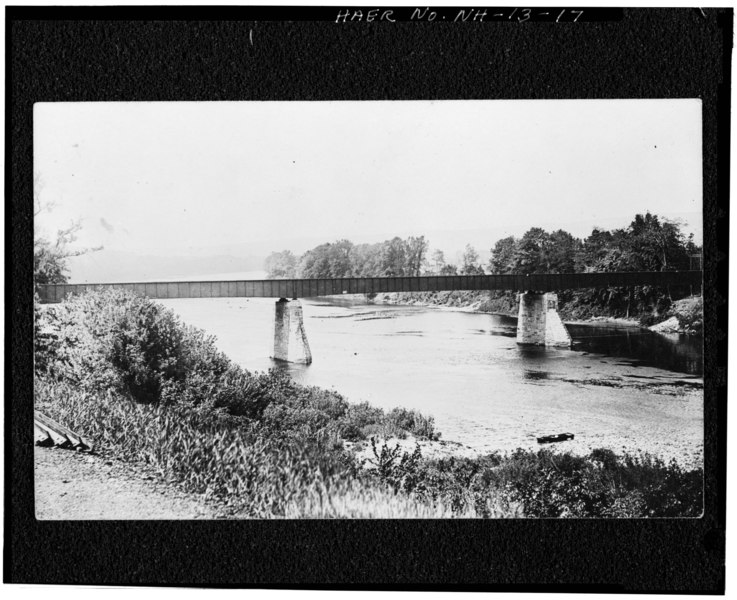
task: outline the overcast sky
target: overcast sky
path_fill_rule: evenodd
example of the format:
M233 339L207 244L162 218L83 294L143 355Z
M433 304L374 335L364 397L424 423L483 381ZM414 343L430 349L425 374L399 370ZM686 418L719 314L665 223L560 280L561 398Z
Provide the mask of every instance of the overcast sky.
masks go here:
M701 240L702 183L701 104L699 100L285 102L165 103L39 103L34 108L34 167L42 199L55 205L36 225L49 232L81 218L83 226L78 244L151 254L183 253L235 244L274 243L274 250L291 247L298 253L317 242L348 238L355 242L384 240L395 235L426 234L433 248L451 232L473 231L490 238L489 245L503 235L520 235L530 227L563 228L578 236L587 236L593 226L626 227L636 213L647 211L687 221L686 230Z

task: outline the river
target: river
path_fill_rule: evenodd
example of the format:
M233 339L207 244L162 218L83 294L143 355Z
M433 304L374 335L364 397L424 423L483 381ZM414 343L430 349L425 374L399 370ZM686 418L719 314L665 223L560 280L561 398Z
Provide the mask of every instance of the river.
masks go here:
M433 416L443 439L458 442L477 452L510 451L518 447L538 449L537 436L571 431L576 439L554 446L583 454L599 446L618 451L647 452L688 465L701 465L703 452L703 355L701 338L669 337L638 329L594 324L569 325L574 347L565 349L519 347L515 340L516 319L505 316L455 311L443 308L373 304L346 298L303 299L306 332L314 359L310 366L279 363L272 360L274 308L273 299L222 298L218 299L182 299L161 301L180 315L184 322L200 327L217 337L217 345L233 360L252 372L274 368L286 369L297 382L335 390L352 402L365 401L388 410L399 405Z

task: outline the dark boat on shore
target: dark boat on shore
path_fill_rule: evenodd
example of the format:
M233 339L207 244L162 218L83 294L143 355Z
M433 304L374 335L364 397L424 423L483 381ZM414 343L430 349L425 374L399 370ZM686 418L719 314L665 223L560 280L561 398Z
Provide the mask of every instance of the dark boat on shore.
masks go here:
M560 434L537 437L537 442L541 444L559 442L574 439L574 434L570 433L560 433Z

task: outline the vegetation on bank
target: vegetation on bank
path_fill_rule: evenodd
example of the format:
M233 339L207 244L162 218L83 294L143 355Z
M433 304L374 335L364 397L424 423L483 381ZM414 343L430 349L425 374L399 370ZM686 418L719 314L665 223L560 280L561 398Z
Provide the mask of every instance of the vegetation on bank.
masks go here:
M654 457L617 456L607 450L598 450L585 457L545 450L534 452L519 450L508 456L495 454L477 459L426 460L418 449L408 454L381 441L386 437L411 435L432 440L438 437L432 418L402 408L387 412L362 404L352 405L335 392L297 385L279 371L253 374L231 362L202 331L182 325L176 316L159 304L125 291L111 290L72 297L56 307L36 307L35 406L62 423L94 439L98 448L127 460L146 462L187 491L204 495L226 507L232 515L257 518L280 517L589 517L697 516L701 510L702 470L683 471L676 463L665 464ZM368 439L374 449L370 465L362 464L344 441Z
M595 227L587 238L580 239L563 230L549 232L535 226L518 238L510 236L491 243L489 263L482 264L478 253L471 245L467 245L458 264L447 262L443 251L435 250L428 259L429 242L423 236L402 239L398 237L376 244L354 244L347 239L320 245L298 257L288 250L273 253L266 259L265 268L270 278L298 277L321 278L444 275L564 273L686 270L700 267L701 248L694 243L692 235L684 236L679 224L648 213L636 216L628 227L609 231ZM650 286L564 290L559 293L559 308L564 319L579 320L594 317L638 318L648 325L664 320L674 301L699 292L688 287L659 288ZM426 303L448 306L466 306L479 305L477 309L486 312L513 312L514 294L507 292L442 292L433 294L406 294L408 301L417 298Z
M662 326L668 324L671 331L690 335L703 333L703 301L701 296L684 298L674 302L659 322Z
M258 423L263 429L339 439L360 440L372 435L412 435L422 438L437 439L432 417L427 418L415 411L395 409L387 413L366 403L350 404L337 392L298 385L278 370L253 374L234 363L215 346L214 339L199 329L182 324L174 313L160 304L126 290L108 290L72 296L58 306L36 307L36 373L46 379L68 383L86 394L114 392L137 403L187 409L204 414L215 414L248 423Z
M476 459L454 457L424 461L417 453L397 460L384 446L379 453L379 470L382 478L394 488L425 502L441 501L455 511L487 518L501 515L527 517L564 518L612 517L625 518L660 517L696 517L701 514L703 475L701 470L684 470L674 461L668 463L649 455L617 455L609 449L597 449L583 457L546 448L536 452L519 449L510 454L493 453Z
M659 313L646 312L638 315L631 315L625 310L612 310L597 303L587 304L582 302L579 294L577 300L571 300L571 290L564 290L559 295L559 306L558 311L564 321L578 321L599 318L633 318L637 316L641 326L646 327L661 323L667 323L671 326L667 330L690 335L699 335L703 333L703 301L701 296L691 296L667 303L668 308ZM419 292L380 294L370 298L374 302L388 302L393 304L448 307L453 308L467 308L477 312L517 316L519 307L516 292L482 291L444 291L442 292Z

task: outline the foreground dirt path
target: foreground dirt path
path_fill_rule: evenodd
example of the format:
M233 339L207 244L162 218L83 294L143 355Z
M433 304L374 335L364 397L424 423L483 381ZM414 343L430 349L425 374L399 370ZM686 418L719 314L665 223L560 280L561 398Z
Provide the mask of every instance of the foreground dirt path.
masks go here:
M181 519L217 519L216 509L203 501L201 497L184 493L164 483L153 474L123 462L101 456L54 448L35 447L35 513L38 520L95 520L114 519L131 520L160 519L164 520Z

